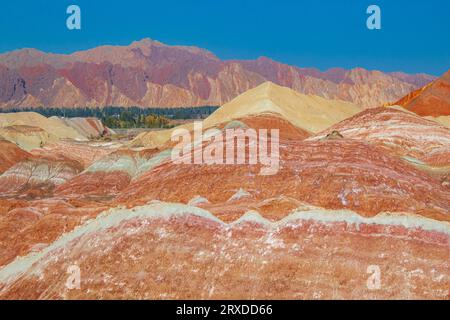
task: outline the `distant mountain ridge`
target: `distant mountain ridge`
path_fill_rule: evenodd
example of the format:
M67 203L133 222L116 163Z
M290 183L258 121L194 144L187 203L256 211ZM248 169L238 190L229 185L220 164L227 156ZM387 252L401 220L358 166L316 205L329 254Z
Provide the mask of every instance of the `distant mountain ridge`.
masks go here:
M49 106L50 107L78 107L125 106L160 107L222 105L247 90L267 81L291 88L301 93L316 95L331 99L338 99L355 103L363 107L373 107L397 100L415 90L435 80L434 76L424 74L386 73L358 68L349 70L338 68L333 68L323 72L314 68L301 68L277 62L265 57L261 57L255 60L221 60L212 53L201 48L185 46L171 46L149 39L144 39L125 46L101 46L91 49L70 54L57 54L47 53L34 49L21 49L0 55L0 108Z

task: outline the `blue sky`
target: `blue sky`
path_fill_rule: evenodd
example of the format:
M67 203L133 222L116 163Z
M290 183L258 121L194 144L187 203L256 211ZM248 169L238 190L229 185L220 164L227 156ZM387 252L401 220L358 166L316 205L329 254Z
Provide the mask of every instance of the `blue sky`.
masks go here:
M29 0L20 2L2 1L0 5L1 14L0 25L1 35L0 52L26 47L31 47L50 52L67 53L104 44L126 45L133 41L148 37L169 44L195 45L210 50L222 59L254 59L260 56L268 56L278 61L302 67L316 67L323 70L333 67L359 67L389 71L422 72L438 75L450 69L450 0L308 0L276 1L254 0L162 0L158 1L148 0L107 1L101 0ZM82 16L82 30L70 31L66 28L66 7L71 4L80 5ZM366 8L371 4L379 4L382 14L382 29L374 31L366 29Z

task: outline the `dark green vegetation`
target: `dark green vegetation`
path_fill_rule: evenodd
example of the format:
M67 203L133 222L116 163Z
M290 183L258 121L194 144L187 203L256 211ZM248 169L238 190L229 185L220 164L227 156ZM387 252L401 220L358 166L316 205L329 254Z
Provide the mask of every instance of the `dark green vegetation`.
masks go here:
M21 112L30 111L39 113L47 117L55 116L62 117L94 117L98 118L107 126L111 128L169 128L173 126L173 120L204 119L218 108L213 106L173 108L150 108L128 107L114 107L95 108L82 107L76 108L60 108L48 107L26 108L0 109L0 112Z

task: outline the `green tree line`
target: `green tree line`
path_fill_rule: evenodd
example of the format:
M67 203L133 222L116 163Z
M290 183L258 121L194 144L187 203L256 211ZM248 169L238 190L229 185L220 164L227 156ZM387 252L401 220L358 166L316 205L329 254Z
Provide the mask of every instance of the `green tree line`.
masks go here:
M95 108L83 107L64 108L50 107L20 108L0 109L0 112L19 112L30 111L39 113L47 117L55 116L62 117L95 117L101 120L107 126L113 128L165 128L170 127L170 120L204 119L219 107L214 106L192 107L160 108L124 107L109 106L107 107L99 107Z

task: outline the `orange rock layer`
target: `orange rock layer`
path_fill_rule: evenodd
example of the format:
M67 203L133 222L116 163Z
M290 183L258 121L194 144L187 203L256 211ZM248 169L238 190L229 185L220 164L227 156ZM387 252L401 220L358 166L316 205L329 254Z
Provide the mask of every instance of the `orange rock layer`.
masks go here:
M296 299L448 299L450 282L449 266L448 234L390 225L358 224L297 219L276 226L250 220L227 225L210 218L189 213L187 209L172 217L132 217L105 229L85 231L69 240L61 239L61 245L55 245L37 258L29 257L14 269L0 270L0 298L6 299ZM80 288L69 288L66 283L73 265L80 271ZM373 267L379 272L379 285L375 287L370 283Z

